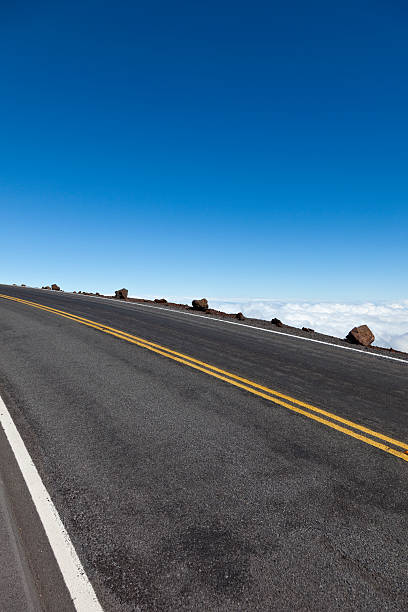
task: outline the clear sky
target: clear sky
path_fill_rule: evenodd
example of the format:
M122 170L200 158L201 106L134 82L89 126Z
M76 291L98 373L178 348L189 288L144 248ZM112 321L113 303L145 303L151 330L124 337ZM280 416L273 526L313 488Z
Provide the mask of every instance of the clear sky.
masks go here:
M0 212L0 281L39 285L57 282L64 288L108 292L125 285L133 295L238 296L342 300L407 298L408 223L408 10L404 1L280 2L103 1L17 2L2 3L0 26Z

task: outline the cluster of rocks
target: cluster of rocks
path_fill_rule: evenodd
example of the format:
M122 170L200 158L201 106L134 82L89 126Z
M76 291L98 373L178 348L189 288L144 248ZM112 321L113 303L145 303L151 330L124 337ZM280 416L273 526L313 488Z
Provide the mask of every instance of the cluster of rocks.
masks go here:
M360 325L362 326L355 327L351 330L345 339L346 340L351 343L367 347L371 345L375 339L374 335L367 325ZM209 308L207 299L203 298L201 299L196 299L192 301L192 306L194 310L201 311L210 314L216 314L226 316L232 316L240 320L245 320L245 316L240 312L234 315L229 315L226 313ZM282 321L275 317L270 320L271 324L279 328L285 327ZM315 333L312 328L303 327L302 331L309 333Z
M206 298L196 299L192 301L192 309L196 311L200 311L209 314L231 318L234 318L243 321L246 319L242 312L234 313L227 313L214 309L208 308L208 302Z

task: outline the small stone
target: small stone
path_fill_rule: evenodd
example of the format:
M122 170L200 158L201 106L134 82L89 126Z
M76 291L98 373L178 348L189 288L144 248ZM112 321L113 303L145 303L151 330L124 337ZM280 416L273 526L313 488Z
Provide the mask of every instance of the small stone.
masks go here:
M192 301L192 305L195 310L206 311L208 308L208 303L207 299L203 298L201 299L196 299Z
M117 299L121 299L126 300L128 296L128 290L124 288L121 289L116 291L115 292L115 298Z
M51 285L51 289L55 291L59 291L61 290L59 286L58 285L54 283L54 284Z
M282 321L275 317L271 321L271 323L277 326L278 327L283 327L283 325Z

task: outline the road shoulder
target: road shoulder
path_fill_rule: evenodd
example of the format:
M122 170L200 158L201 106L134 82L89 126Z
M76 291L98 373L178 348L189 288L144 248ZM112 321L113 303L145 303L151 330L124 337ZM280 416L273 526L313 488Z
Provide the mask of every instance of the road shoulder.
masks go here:
M8 545L2 557L0 571L0 583L2 592L0 598L0 608L9 610L50 611L57 609L61 612L72 612L74 607L44 530L3 428L0 426L0 522L0 542Z

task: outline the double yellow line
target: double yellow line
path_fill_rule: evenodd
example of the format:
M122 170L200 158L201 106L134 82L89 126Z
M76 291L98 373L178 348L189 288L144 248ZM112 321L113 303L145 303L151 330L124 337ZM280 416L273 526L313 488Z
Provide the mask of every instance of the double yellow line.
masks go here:
M87 326L156 353L209 375L304 416L402 459L408 462L408 444L402 442L344 418L296 399L224 370L158 344L128 333L64 311L56 309L34 302L6 295L0 294L0 298L17 302L49 312Z

